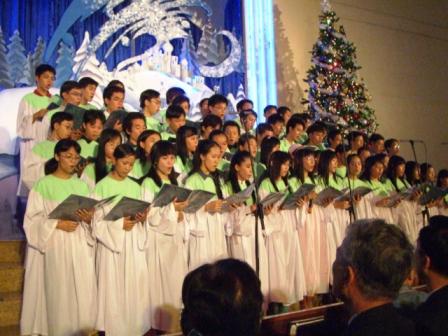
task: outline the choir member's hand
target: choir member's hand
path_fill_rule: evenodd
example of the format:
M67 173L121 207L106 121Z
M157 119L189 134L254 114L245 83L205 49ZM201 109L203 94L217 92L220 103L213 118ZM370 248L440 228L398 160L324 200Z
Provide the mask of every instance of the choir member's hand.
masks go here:
M386 197L376 202L375 205L379 207L386 207L388 205L389 201L389 197Z
M146 219L148 215L149 210L149 206L145 211L137 213L135 217L135 222L144 222Z
M132 220L130 216L123 218L123 228L125 231L129 231L132 230L132 229L136 223L136 220Z
M70 138L75 141L78 141L80 138L81 140L82 134L81 130L77 129L78 130L73 129L71 133Z
M84 222L88 224L90 224L92 220L94 212L94 210L92 209L79 209L76 211L76 215Z
M328 205L332 203L333 199L331 198L327 198L323 200L322 207L327 207Z
M315 191L311 191L307 197L312 200L313 200L317 197L317 193Z
M251 213L255 213L257 208L257 205L256 204L252 204L250 207L250 211Z
M210 202L205 205L205 210L210 213L215 213L220 211L222 207L223 201L224 200L216 200Z
M273 204L270 205L263 208L263 211L265 215L269 215L272 211L274 206Z
M350 202L348 201L335 201L334 203L334 207L338 209L346 209L350 208Z
M243 204L234 203L230 203L229 205L230 207L230 211L234 211L235 210L240 206Z
M296 204L298 208L302 208L305 204L307 201L308 200L304 197L302 198L300 198L296 203Z
M412 195L410 199L412 200L410 201L418 201L420 198L422 194L423 193L419 190L416 190Z
M182 212L188 205L189 204L188 200L183 201L181 202L176 199L173 202L175 210L178 212Z
M361 201L362 197L362 196L358 194L359 195L355 195L353 198L354 202L359 203Z
M77 229L78 225L78 223L73 221L67 220L58 220L58 222L56 228L63 231L69 232L73 232Z
M38 111L33 114L32 123L33 123L38 120L41 121L48 111L48 110L44 108L45 109L42 109Z

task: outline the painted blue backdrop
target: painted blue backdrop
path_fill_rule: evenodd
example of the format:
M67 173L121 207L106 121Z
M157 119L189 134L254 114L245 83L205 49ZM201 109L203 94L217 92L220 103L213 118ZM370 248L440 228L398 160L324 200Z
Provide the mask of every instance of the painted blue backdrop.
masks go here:
M10 58L16 59L14 52L20 54L19 58L30 56L28 63L32 65L32 59L39 37L45 42L45 52L42 60L56 66L61 42L76 51L82 43L85 31L89 32L92 39L98 33L103 25L112 18L106 14L107 6L113 1L103 0L9 0L0 2L0 16L3 42L0 37L0 86L4 87L6 82L2 80L2 43L4 55L10 53ZM178 5L187 6L180 8L190 23L188 38L171 40L174 47L173 54L188 60L190 64L190 72L199 76L199 64L216 66L231 53L232 46L230 40L220 35L213 36L213 32L224 30L231 32L243 48L243 31L242 0L210 0L206 1L184 0L166 0L162 1L150 0L123 0L113 2L120 3L112 8L112 14L125 9L134 2L149 3L170 3L172 7ZM126 46L119 42L110 56L104 59L105 54L122 31L118 30L95 52L99 61L105 61L110 72L120 62L134 55L139 55L157 42L154 37L147 34L138 37ZM206 84L211 88L218 88L221 93L233 93L236 97L239 84L245 84L244 49L240 62L230 74L220 78L205 77ZM16 30L23 43L24 51L18 45L21 41L10 41ZM26 84L26 80L14 83L15 87ZM50 46L49 44L56 31L58 36ZM16 50L11 53L10 46L15 43ZM20 75L15 74L17 80ZM153 15L149 11L148 16Z

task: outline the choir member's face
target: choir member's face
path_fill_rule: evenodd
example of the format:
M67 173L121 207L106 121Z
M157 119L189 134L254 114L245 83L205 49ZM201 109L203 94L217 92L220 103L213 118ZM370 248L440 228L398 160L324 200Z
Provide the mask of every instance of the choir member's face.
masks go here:
M287 176L289 172L290 168L290 162L289 160L285 162L286 163L281 164L280 171L280 176L283 178Z
M429 167L431 168L428 168L427 172L426 176L427 174L427 181L431 182L435 182L436 178L435 169L433 167Z
M249 152L253 158L256 158L257 150L257 143L255 139L254 138L250 138L249 140L249 144L247 141L243 146L240 146L240 151L241 149Z
M441 179L441 187L444 188L448 188L448 178L444 177L446 178Z
M145 111L152 115L157 113L160 109L161 104L161 100L160 97L156 97L158 98L153 98L145 100Z
M303 125L299 124L298 124L294 126L296 127L290 128L289 129L289 133L291 134L293 141L297 141L300 137L301 135L304 131Z
M272 115L277 113L277 110L274 108L272 108L270 109L264 113L264 115L266 120Z
M253 114L249 114L243 121L243 128L248 130L252 130L256 122L256 118Z
M206 155L200 155L202 164L201 167L203 171L207 173L216 171L220 158L220 154L221 150L220 150L219 146L213 146Z
M283 117L286 125L287 121L288 122L292 115L292 112L290 110L286 110L283 115Z
M336 149L337 146L342 143L342 136L341 134L337 134L333 139L329 139L331 148Z
M66 151L57 155L56 153L55 158L58 162L58 166L60 170L69 175L71 175L74 173L80 159L80 155L79 154L75 149L73 146Z
M310 143L314 145L320 145L323 141L325 136L325 132L317 131L316 132L312 132L309 136Z
M336 173L337 165L338 167L338 162L337 157L334 157L334 158L330 160L329 167L329 172L333 174Z
M129 155L127 156L119 159L115 159L114 165L114 169L117 175L121 178L126 178L128 175L132 170L135 160L135 156L133 155Z
M239 181L247 181L251 179L253 174L252 173L252 167L251 160L249 159L245 159L239 165L235 165L235 169L237 173Z
M238 128L235 126L227 126L224 131L227 137L229 146L230 145L234 145L238 142L239 138Z
M223 121L227 110L227 104L222 102L223 103L218 103L213 106L209 106L210 113L215 115L221 118Z
M167 155L165 155L160 157L157 163L157 170L163 175L168 176L171 172L173 168L175 161L175 156L171 154Z
M70 104L78 106L81 102L82 98L82 90L79 88L74 88L67 92L63 92L62 97L63 99L66 104Z
M381 139L371 144L370 145L371 152L373 152L375 154L379 154L384 152L384 140Z
M176 133L179 128L185 125L186 121L186 119L184 115L181 115L181 116L177 118L173 118L167 119L167 122L169 126L174 133Z
M227 138L224 134L220 134L220 135L213 137L213 139L212 140L216 142L219 145L220 149L220 157L222 158L225 152L227 151L228 147Z
M372 179L380 179L382 175L384 170L384 166L383 163L379 162L377 162L371 167L370 171L370 175Z
M96 141L99 137L103 129L103 124L101 120L97 118L94 122L90 123L83 123L83 125L85 132L84 134L87 139Z
M404 176L405 172L405 164L401 164L396 167L396 172L395 172L397 177L400 178L402 178Z
M357 136L352 142L352 150L353 150L357 151L358 149L363 147L364 145L364 138L361 136Z
M349 174L356 176L359 176L362 170L362 163L360 158L359 157L355 157L351 159L349 166Z
M124 93L120 92L114 92L109 100L107 97L105 100L106 107L109 112L111 112L124 109L123 108L124 98Z
M283 130L284 124L283 122L278 122L272 125L273 131L273 135L278 138L280 138L279 137Z
M391 146L388 150L389 156L398 155L400 150L400 146L398 142L393 142Z
M190 109L190 104L186 101L185 101L180 104L179 105L184 111L186 115L189 113Z
M50 71L46 71L40 75L35 77L37 87L43 89L47 91L52 87L55 79L55 75L51 72Z
M209 114L209 112L208 99L207 99L203 101L202 105L200 105L200 112L202 116L202 118L203 118Z
M310 154L312 155L308 155L303 158L303 166L305 171L309 173L313 172L316 164L316 160L314 155Z
M88 102L92 101L94 97L96 92L97 86L93 84L88 84L82 91L83 97L86 102Z
M114 159L113 158L113 154L117 146L121 144L121 138L119 137L115 137L108 141L105 145L105 157L110 160Z
M57 140L65 139L69 139L71 136L73 128L73 121L72 121L65 120L60 123L55 123L54 125L54 129L56 136Z
M420 181L421 176L421 172L419 167L416 167L413 172L414 179L418 181L419 179Z
M186 138L185 141L187 150L189 153L193 153L195 152L198 145L198 140L199 142L198 135L194 134Z
M136 144L137 144L137 142L138 138L143 131L146 130L146 125L144 120L142 119L135 119L132 121L131 130L129 136L131 143Z
M154 144L162 139L160 137L158 134L153 134L149 136L148 136L145 141L141 141L139 145L144 149L146 155L149 155Z

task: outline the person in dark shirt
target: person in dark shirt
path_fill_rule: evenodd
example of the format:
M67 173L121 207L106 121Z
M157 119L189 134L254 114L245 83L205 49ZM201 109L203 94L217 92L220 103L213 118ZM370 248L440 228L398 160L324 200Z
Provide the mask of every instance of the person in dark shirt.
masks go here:
M428 287L431 291L426 301L417 308L416 317L417 331L419 335L434 336L448 335L448 235L448 217L444 216L434 216L429 220L429 225L421 229L417 243L416 261L418 274L420 278Z
M415 327L412 321L400 315L399 311L393 307L392 302L397 295L399 290L411 269L413 254L413 248L403 232L395 226L376 219L356 221L348 227L346 236L341 245L338 249L336 259L333 265L333 293L344 301L351 315L348 325L343 335L359 335L366 336L373 335L390 336L404 335L411 336L415 335Z

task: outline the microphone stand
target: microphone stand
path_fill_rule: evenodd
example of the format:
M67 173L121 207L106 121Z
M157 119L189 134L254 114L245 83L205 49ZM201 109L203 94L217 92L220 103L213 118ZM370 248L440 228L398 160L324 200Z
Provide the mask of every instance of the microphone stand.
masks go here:
M259 224L260 222L262 231L266 230L265 229L264 216L263 207L260 201L259 192L259 188L258 184L256 180L256 175L255 162L251 154L250 153L250 158L251 162L255 189L254 191L255 195L255 201L256 209L254 214L255 216L255 251L256 273L259 278L259 269L260 265L259 254L260 256L259 249ZM250 132L243 118L242 123L246 133ZM248 145L249 153L251 152L251 141L248 141Z
M350 206L348 210L349 211L350 223L351 224L355 221L357 220L357 215L355 209L355 205L353 192L353 188L351 185L349 170L347 156L347 149L345 144L345 140L343 132L341 130L342 142L344 159L344 163L346 167L347 173L347 177L349 192L349 200Z

